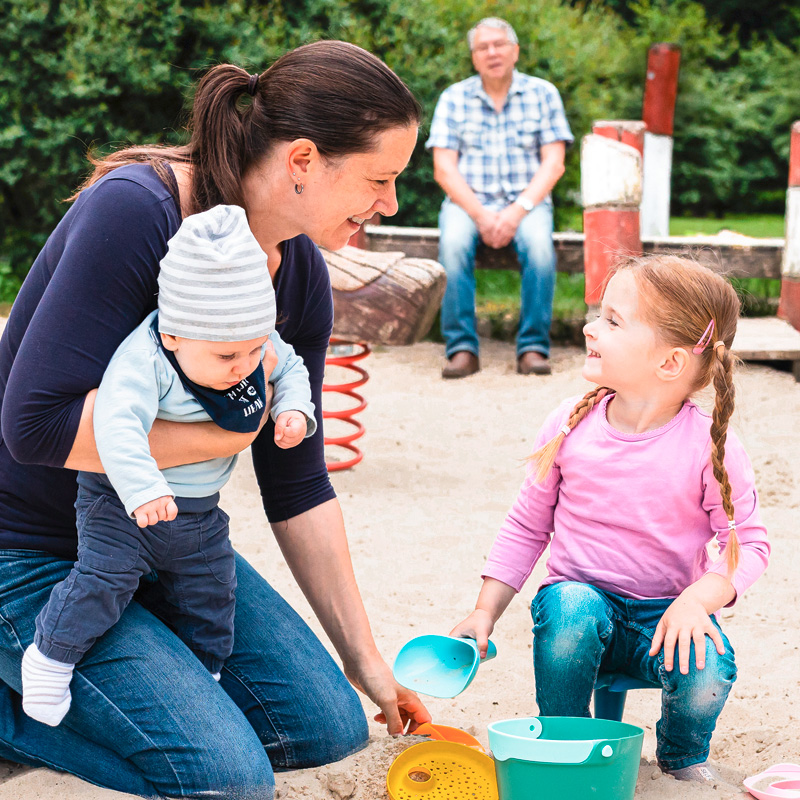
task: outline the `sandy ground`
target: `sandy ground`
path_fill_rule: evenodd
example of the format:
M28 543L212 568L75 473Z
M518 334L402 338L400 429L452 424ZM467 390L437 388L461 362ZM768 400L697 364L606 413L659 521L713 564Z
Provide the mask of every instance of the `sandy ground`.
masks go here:
M479 571L495 534L523 479L523 460L544 417L562 398L587 390L580 376L582 352L564 347L554 352L555 375L545 378L524 378L513 373L513 348L500 342L484 341L482 372L463 381L443 382L439 377L441 347L426 342L409 348L378 350L365 363L371 378L364 390L370 405L362 416L367 429L364 461L352 471L334 474L333 479L345 514L356 571L379 646L390 663L404 642L422 633L445 633L471 609L480 584ZM796 617L799 604L800 541L796 532L800 492L794 476L800 473L800 387L787 372L760 365L742 369L735 424L756 468L763 512L774 545L770 569L734 608L723 613L723 624L736 649L739 678L719 722L711 754L726 779L735 784L773 764L800 761L800 656ZM429 700L435 722L470 730L487 746L486 727L490 721L535 714L528 604L544 571L542 564L500 621L494 637L500 655L482 668L469 690L453 700ZM373 722L369 748L336 765L278 776L278 797L285 800L384 800L386 770L409 741L388 739ZM317 631L319 627L289 573L265 524L248 458L243 458L222 499L231 516L234 544L288 598ZM636 798L732 798L731 790L677 784L654 767L655 727L660 707L659 692L647 690L630 693L624 719L646 730ZM123 796L44 769L26 769L0 761L1 800L109 800ZM370 718L376 710L365 700Z

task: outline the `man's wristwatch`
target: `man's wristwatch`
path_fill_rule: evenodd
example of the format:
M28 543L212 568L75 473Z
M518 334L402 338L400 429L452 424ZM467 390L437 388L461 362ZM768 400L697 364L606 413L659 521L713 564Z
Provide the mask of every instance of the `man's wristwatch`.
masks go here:
M514 201L522 207L528 213L532 211L534 207L534 203L530 199L526 197L521 195Z

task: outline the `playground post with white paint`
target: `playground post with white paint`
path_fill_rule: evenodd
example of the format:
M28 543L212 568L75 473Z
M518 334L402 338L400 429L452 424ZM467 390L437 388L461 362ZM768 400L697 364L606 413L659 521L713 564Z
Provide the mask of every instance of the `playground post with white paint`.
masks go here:
M643 165L643 190L641 208L641 234L642 238L664 237L669 235L674 112L678 87L678 77L681 54L680 47L674 44L660 43L649 48L642 112L642 119L647 127L644 136Z
M794 328L800 330L800 121L795 121L792 126L791 133L789 175L786 206L785 227L785 241L782 266L781 294L778 315L792 324Z
M581 193L584 210L584 247L585 301L590 308L599 304L603 283L612 264L621 256L641 254L642 250L640 231L640 206L642 198L642 156L645 126L642 121L599 121L594 123L592 133L583 138L581 148Z

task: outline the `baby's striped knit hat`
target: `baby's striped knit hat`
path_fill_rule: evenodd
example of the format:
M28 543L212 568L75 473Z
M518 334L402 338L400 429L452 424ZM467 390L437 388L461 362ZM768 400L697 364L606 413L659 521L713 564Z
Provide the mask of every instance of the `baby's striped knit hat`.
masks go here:
M167 253L162 260L158 281L159 332L191 339L211 341L246 341L268 335L275 330L276 308L274 291L267 267L267 257L249 228L245 212L240 206L219 205L208 210L185 218L177 232L169 241Z

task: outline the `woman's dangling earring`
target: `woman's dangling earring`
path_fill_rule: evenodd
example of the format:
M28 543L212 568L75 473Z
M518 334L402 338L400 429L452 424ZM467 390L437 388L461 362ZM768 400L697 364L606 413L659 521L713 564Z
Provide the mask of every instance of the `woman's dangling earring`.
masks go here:
M298 183L294 185L294 190L297 195L301 195L302 194L304 189L304 185L302 183Z

